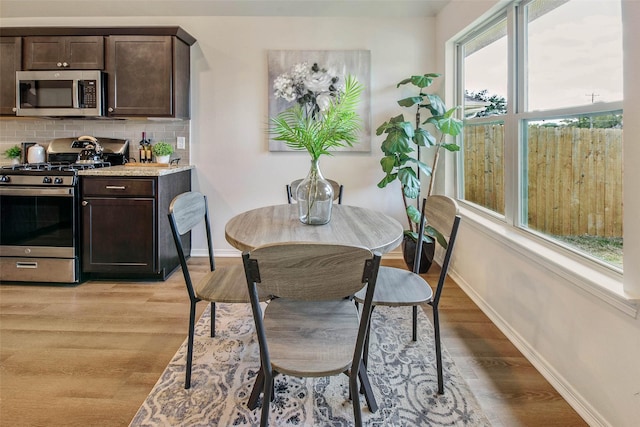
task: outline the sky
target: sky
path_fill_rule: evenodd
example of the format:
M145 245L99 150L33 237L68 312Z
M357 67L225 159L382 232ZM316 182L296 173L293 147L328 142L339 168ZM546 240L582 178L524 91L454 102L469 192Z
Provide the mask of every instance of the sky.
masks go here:
M622 28L620 10L620 0L571 0L532 21L528 27L528 51L529 111L588 104L592 102L609 102L622 100ZM489 94L498 94L506 97L507 80L507 68L506 57L507 51L506 36L468 56L465 61L465 89L473 91L488 89Z

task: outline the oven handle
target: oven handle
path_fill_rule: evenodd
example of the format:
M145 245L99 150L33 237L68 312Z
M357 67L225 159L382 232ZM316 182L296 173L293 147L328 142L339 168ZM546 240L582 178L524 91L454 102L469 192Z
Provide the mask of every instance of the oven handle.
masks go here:
M16 264L16 268L21 269L37 269L38 267L38 263L36 262L17 262Z
M0 195L21 196L36 196L59 197L73 197L74 195L73 188L68 187L62 188L52 188L30 187L0 187Z

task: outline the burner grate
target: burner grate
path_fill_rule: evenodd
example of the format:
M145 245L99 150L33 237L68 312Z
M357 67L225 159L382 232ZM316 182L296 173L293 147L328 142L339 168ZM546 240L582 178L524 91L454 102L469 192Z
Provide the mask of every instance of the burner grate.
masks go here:
M70 171L76 171L99 168L110 167L112 163L103 161L82 163L72 163L63 161L61 162L31 163L12 165L5 165L1 167L3 172L14 171Z
M82 163L74 163L67 166L69 171L70 170L83 170L99 168L110 167L112 163L108 162L100 161L102 162Z

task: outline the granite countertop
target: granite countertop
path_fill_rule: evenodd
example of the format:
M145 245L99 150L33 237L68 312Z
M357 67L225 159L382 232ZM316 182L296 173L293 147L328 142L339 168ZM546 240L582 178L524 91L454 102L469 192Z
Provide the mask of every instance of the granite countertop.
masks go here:
M195 165L182 165L166 167L142 166L114 166L106 168L101 168L82 170L77 173L81 176L151 176L163 176L188 170L195 169Z

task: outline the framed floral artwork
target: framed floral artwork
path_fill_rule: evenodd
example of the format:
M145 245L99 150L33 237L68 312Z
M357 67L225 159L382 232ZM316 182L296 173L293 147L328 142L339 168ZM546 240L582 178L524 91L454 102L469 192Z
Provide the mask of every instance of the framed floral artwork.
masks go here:
M268 50L269 103L268 110L270 118L275 117L281 112L297 103L304 104L310 109L310 114L321 116L322 111L344 87L347 76L353 76L364 86L357 112L362 121L362 128L359 135L359 142L349 146L337 148L334 151L370 152L371 148L370 72L370 51L366 50ZM269 137L269 151L294 151L283 142L274 140Z

